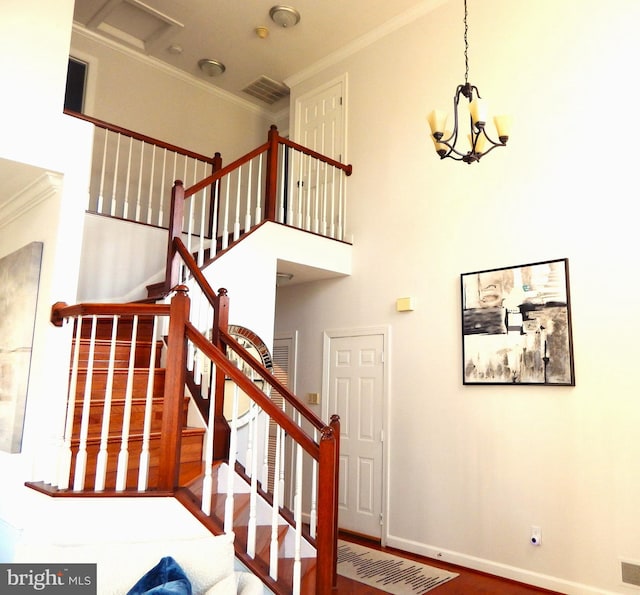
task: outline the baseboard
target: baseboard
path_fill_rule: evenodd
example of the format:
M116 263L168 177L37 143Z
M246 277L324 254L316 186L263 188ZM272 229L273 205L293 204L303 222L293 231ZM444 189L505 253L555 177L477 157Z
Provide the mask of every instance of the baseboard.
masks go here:
M413 553L433 559L504 578L520 582L537 587L551 590L568 595L619 595L615 592L602 590L598 588L531 571L468 555L444 549L391 535L387 535L386 540L386 546Z

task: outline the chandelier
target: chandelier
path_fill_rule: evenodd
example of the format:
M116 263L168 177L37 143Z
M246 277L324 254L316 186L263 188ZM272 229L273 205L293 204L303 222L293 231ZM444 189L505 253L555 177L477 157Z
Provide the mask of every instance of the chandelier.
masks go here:
M464 0L464 33L465 83L457 86L454 98L454 119L453 130L446 130L446 124L449 114L440 110L434 110L429 114L428 119L436 151L442 160L448 157L458 161L469 163L477 162L485 155L497 147L506 146L509 137L511 118L505 115L495 116L493 120L497 133L498 141L493 140L486 131L487 109L485 100L481 98L478 88L468 82L469 67L468 62L468 49L467 0ZM459 139L459 122L458 109L461 96L465 97L469 102L469 113L470 131L467 137L469 149L456 147Z

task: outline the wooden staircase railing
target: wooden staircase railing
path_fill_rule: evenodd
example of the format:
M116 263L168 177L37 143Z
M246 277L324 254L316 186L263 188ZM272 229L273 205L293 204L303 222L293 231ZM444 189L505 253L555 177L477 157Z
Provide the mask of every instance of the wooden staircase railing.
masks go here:
M74 332L65 433L61 441L60 466L56 485L28 484L51 495L177 495L180 489L190 492L187 502L197 501L198 514L209 518L209 527L216 525L212 502L224 499L224 513L219 530L237 533L236 548L247 566L260 575L275 593L330 593L336 583L339 420L335 415L327 427L225 330L228 301L224 291L213 292L185 246L176 238L176 251L195 278L195 285L215 313L213 337L205 337L190 320L193 312L187 286L178 286L169 304L54 304L50 320L57 326L73 324ZM222 458L231 470L239 469L249 482L248 497L234 493L234 480L222 487L213 480ZM262 441L270 424L276 424L278 443L274 486L269 490L269 473ZM203 412L201 428L188 427L185 412L185 395L189 394L188 376L200 390L198 411ZM241 428L237 406L239 393L251 399L250 420ZM223 416L225 394L234 401L234 412L229 421ZM268 395L273 390L283 397L286 407L278 406ZM292 492L292 511L285 503L284 490ZM259 511L266 504L271 507L268 520ZM238 444L244 440L249 445L243 450Z
M273 221L339 240L346 238L346 178L352 174L352 167L318 153L279 135L276 126L271 126L266 143L226 166L217 168L212 174L187 188L182 180L176 180L172 189L167 260L165 280L148 288L150 298L161 298L185 277L178 262L174 240L180 237L190 253L196 255L197 266L201 267L218 253L225 250L235 241L265 221ZM205 212L211 214L209 223L215 237L210 238L206 235Z

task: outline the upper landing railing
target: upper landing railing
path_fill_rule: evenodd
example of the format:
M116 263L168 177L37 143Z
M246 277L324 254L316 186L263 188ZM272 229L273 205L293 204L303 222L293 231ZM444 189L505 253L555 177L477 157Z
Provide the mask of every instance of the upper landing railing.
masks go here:
M347 236L347 206L346 177L351 175L352 167L316 152L279 135L276 126L270 127L267 142L224 167L220 153L210 157L80 114L67 112L71 116L91 122L95 128L88 212L170 229L169 244L178 233L200 265L266 219L338 240L345 240ZM175 195L181 198L176 205Z

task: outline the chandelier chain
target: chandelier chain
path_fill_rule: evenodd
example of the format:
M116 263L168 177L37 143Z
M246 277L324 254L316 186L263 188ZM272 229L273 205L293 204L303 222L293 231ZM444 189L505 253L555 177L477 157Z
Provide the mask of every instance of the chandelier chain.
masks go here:
M468 46L469 48L468 39L468 29L467 18L468 14L467 7L467 0L464 0L464 41L465 47L464 51L465 63L465 83L468 84L469 65L468 62Z

